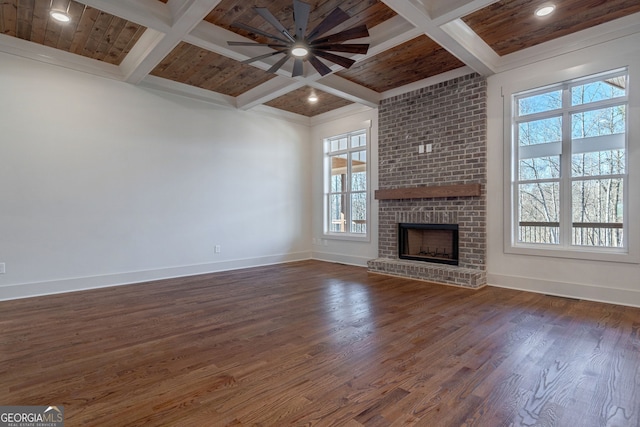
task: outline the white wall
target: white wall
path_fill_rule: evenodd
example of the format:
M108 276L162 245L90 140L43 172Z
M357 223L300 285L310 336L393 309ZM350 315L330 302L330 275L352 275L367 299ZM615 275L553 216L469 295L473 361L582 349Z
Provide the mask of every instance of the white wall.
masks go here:
M367 261L378 257L378 203L373 197L374 190L378 188L377 174L378 170L378 109L355 109L347 108L342 110L343 114L338 118L313 126L311 132L312 158L312 208L313 212L312 235L314 242L312 246L312 255L314 259L360 266L366 266ZM369 198L370 202L369 219L369 239L365 241L358 241L327 237L324 233L324 175L323 171L324 157L323 142L326 138L361 129L369 127Z
M488 142L489 146L488 169L488 283L493 285L593 300L640 306L640 263L596 261L505 253L505 223L507 219L504 210L505 179L509 173L509 165L503 154L508 144L504 132L502 91L507 95L513 91L525 90L620 67L629 66L630 79L629 138L629 180L630 198L626 201L630 206L631 215L624 220L629 225L631 258L638 259L640 238L640 119L640 34L560 56L522 68L512 70L491 76L488 80Z
M311 257L310 164L312 160L308 127L248 112L235 111L0 53L0 262L6 263L6 274L0 276L0 299L5 299L279 262ZM214 245L222 246L219 254L214 253Z

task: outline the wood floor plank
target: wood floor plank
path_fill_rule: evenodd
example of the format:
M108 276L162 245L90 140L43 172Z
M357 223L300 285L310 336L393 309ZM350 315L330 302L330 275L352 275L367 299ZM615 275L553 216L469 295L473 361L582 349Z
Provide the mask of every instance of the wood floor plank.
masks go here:
M293 263L20 300L0 302L0 402L4 405L64 405L67 425L117 426L408 426L640 426L640 309L560 298L490 287L475 291L371 274L362 268L312 261Z

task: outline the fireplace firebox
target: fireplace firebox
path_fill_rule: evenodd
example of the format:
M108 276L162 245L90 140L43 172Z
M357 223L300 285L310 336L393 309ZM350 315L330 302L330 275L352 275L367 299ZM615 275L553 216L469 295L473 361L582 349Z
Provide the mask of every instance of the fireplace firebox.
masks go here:
M430 224L398 223L398 254L400 259L404 259L453 265L458 265L458 224Z

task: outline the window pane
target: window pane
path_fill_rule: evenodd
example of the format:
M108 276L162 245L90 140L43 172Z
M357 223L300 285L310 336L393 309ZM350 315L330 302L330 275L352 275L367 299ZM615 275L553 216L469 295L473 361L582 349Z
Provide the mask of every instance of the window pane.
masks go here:
M365 147L366 145L366 134L362 133L364 134L353 135L351 138L351 147L354 148L361 147Z
M351 215L352 219L351 224L351 233L366 233L366 193L353 193L351 196Z
M609 150L605 151L594 152L575 154L572 155L572 177L625 174L625 150Z
M347 158L347 154L342 154L344 155L331 156L331 169L330 188L330 192L334 193L337 192L342 192L346 191Z
M625 105L618 106L578 113L572 115L572 139L594 137L606 135L620 134L625 132L626 128L626 122Z
M573 245L619 247L623 246L623 184L622 179L596 179L590 180L573 181L572 186L573 229L572 238Z
M551 92L518 99L518 115L521 116L560 109L562 106L562 90L557 90Z
M560 178L560 156L547 156L549 157L532 158L521 160L519 164L519 180L536 180L556 178Z
M518 189L519 211L518 242L535 243L559 244L559 182L552 182L550 183L538 183L520 184Z
M342 137L344 138L340 138L331 140L331 152L335 151L344 150L347 148L347 137Z
M367 168L366 159L366 151L360 151L351 153L351 170L352 174L351 189L353 191L366 191L366 166Z
M609 78L603 80L589 83L571 88L572 105L578 105L616 98L625 96L627 84L626 83L626 76L621 76L617 77Z
M345 232L345 214L344 210L345 204L345 194L338 194L334 195L329 195L329 232Z
M623 219L623 190L622 179L594 179L588 180L573 181L572 187L573 222L621 223Z
M562 140L562 117L553 117L551 118L545 119L521 123L518 126L518 133L519 145L524 146L554 142L558 142Z

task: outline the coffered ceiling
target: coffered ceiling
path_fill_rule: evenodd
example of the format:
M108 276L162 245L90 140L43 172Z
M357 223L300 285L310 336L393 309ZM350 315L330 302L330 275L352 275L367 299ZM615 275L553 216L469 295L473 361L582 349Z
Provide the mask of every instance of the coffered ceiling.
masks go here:
M296 117L312 117L355 104L374 107L384 98L474 71L486 76L505 70L640 31L640 0L552 0L557 9L549 17L537 18L533 12L547 0L307 0L311 9L308 28L313 28L338 6L351 17L327 33L331 34L365 23L370 37L345 42L370 44L367 54L339 53L354 60L354 65L347 69L329 61L322 60L332 71L323 77L305 60L303 76L291 77L293 60L289 60L275 73L266 72L281 56L271 56L248 64L241 61L272 52L268 46L229 46L227 42L271 42L260 33L277 33L252 7L266 7L288 30L293 30L293 0L0 0L0 51L139 85L192 97L232 108L294 113ZM48 13L52 8L67 11L72 20L65 24L53 20ZM232 26L236 22L259 30L254 32ZM306 100L312 93L319 99L314 104Z

